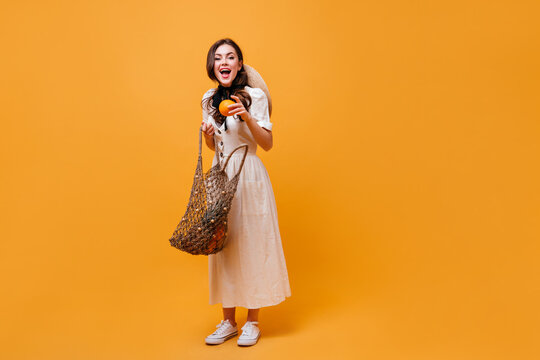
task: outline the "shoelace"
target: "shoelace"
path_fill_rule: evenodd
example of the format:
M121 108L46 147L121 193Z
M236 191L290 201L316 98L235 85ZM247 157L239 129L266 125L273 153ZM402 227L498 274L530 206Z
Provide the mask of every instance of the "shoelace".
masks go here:
M216 326L217 330L214 333L214 335L221 335L228 330L229 327L231 327L230 323L227 321L223 321L223 320Z
M254 328L258 322L246 322L246 324L242 327L243 333L242 332L241 336L251 336L254 329Z

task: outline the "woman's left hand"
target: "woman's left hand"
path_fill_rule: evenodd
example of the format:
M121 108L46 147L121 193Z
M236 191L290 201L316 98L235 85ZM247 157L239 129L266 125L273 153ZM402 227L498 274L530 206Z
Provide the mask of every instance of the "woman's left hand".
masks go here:
M245 121L248 121L251 117L250 113L248 112L238 97L234 95L231 95L231 98L236 101L236 103L228 106L229 112L229 116L238 115Z

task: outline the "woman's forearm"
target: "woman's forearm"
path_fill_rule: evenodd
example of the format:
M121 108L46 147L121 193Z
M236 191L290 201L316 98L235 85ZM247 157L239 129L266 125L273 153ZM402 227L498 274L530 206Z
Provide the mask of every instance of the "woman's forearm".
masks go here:
M205 142L208 147L209 148L214 151L215 151L215 145L214 136L208 136L205 134L204 133Z
M261 127L257 123L255 119L251 115L246 121L246 123L258 145L262 147L265 151L269 151L273 145L273 135L271 131Z

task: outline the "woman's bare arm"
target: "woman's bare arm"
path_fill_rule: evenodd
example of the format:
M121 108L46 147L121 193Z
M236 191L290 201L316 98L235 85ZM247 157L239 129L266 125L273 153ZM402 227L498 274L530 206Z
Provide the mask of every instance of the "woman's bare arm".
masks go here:
M258 145L266 151L269 151L273 146L273 135L271 131L267 129L261 127L251 115L249 115L249 118L245 121L252 134Z
M266 129L259 126L257 122L245 108L237 96L232 95L231 97L236 101L236 104L230 105L228 106L229 110L229 114L234 115L240 115L241 117L246 123L258 145L262 147L265 151L269 151L273 145L273 136L271 131Z

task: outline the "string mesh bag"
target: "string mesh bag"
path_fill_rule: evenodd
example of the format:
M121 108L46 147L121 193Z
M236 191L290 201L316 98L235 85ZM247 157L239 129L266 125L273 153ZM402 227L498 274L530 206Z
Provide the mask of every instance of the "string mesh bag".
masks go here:
M223 164L219 158L217 163L207 172L203 174L202 157L202 125L199 131L199 150L197 166L195 172L192 188L186 212L175 229L171 238L169 239L171 246L194 255L207 255L214 254L222 250L226 244L227 236L227 218L238 184L239 178L248 150L248 145L241 145L232 151ZM225 171L230 158L238 149L245 149L239 169L230 180Z

